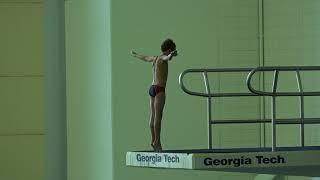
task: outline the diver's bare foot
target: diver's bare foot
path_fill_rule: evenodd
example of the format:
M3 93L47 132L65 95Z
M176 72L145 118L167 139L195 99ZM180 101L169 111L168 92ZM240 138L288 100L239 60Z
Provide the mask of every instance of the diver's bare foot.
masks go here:
M162 148L161 144L156 144L154 143L153 145L155 152L162 152Z
M156 149L153 143L149 144L152 146L154 152L155 151L156 153Z

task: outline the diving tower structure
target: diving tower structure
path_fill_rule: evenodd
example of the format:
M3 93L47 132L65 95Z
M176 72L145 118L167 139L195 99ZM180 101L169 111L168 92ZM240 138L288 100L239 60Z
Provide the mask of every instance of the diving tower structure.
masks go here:
M137 151L127 152L126 157L126 166L158 168L167 168L214 171L237 172L264 174L272 174L302 176L320 177L320 146L305 145L305 124L320 124L320 118L315 118L305 117L305 97L310 96L320 96L320 91L304 91L301 76L301 72L312 71L316 71L320 72L320 66L270 66L268 67L246 68L230 68L208 69L188 69L181 73L179 77L179 83L182 90L189 95L197 96L207 98L207 123L208 145L207 149L166 150L161 152L145 151ZM246 123L270 123L271 127L271 147L237 148L218 148L214 147L212 135L213 128L218 124L243 124ZM220 120L212 118L212 99L223 97L247 97L246 96L271 97L271 119L240 119ZM242 93L237 92L217 93L212 90L209 83L208 73L247 73L246 85L249 91ZM300 136L299 146L283 147L278 147L276 140L277 133L276 129L277 125L283 124L292 124L299 125L299 138ZM285 118L277 118L276 114L277 106L276 101L278 97L299 97L299 117ZM283 72L293 72L295 75L298 91L286 92L278 91L278 82L279 74ZM252 80L255 74L260 73L265 73L268 72L273 73L272 87L272 91L260 90L255 89L252 85ZM185 74L202 73L205 88L205 92L195 92L186 88L184 81Z

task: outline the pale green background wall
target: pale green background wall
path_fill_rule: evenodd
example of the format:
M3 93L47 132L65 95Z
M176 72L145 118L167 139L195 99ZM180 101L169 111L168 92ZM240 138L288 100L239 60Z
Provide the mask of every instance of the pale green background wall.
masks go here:
M318 19L320 16L320 1L309 0L305 1L293 0L285 0L281 1L271 0L265 0L264 10L265 24L265 60L264 65L268 66L273 65L320 65L320 55L318 47L320 43L320 23ZM299 145L299 129L297 125L286 125L281 126L277 129L279 133L278 140L279 145L288 146ZM299 103L299 98L286 97L280 98L277 105L279 106L278 116L283 118L294 117L298 117ZM304 82L303 85L305 91L320 90L320 84L314 82L319 82L320 78L320 73L315 72L301 73ZM297 87L294 73L282 73L279 77L279 91L297 91ZM305 117L320 117L319 107L320 97L305 97L306 109ZM306 125L306 145L320 145L320 140L319 125ZM271 73L266 76L266 89L271 90ZM270 131L267 127L266 136L266 144L270 146ZM269 115L270 109L270 101L266 100L266 114Z
M319 52L318 47L320 43L320 24L318 20L320 13L320 1L312 0L301 1L297 0L284 0L280 1L274 0L265 0L264 6L265 34L265 59L264 66L283 65L319 65ZM292 146L299 145L299 127L296 125L282 125L277 128L278 136L278 145L285 146ZM289 98L280 98L277 104L279 108L277 116L283 118L299 116L298 109L298 98ZM282 73L279 77L279 91L296 91L295 73ZM319 82L320 73L311 72L313 73L302 73L304 90L320 90ZM305 141L306 145L320 145L320 140L319 125L306 125L306 136ZM305 97L306 109L305 117L319 117L319 97ZM270 147L270 129L267 125L265 128L265 144ZM266 89L271 90L271 73L266 76ZM269 117L270 107L270 100L267 98L265 114ZM297 180L312 179L305 177L289 177L284 178L288 180Z
M158 55L160 51L160 44L167 37L173 38L176 42L180 54L176 59L169 63L169 76L167 90L167 102L163 122L162 140L164 149L206 148L206 100L184 94L178 84L178 76L185 68L218 67L252 67L259 66L257 32L258 34L258 0L206 0L200 1L190 0L180 1L164 0L160 1L140 0L133 1L125 0L114 0L112 4L112 66L113 72L112 76L113 100L114 159L114 180L135 179L181 179L189 180L194 179L253 179L255 174L224 173L192 171L131 168L125 166L125 153L129 151L150 149L150 139L148 122L149 114L149 98L147 92L151 82L151 65L130 57L131 47L137 51L151 55ZM257 125L253 125L237 127L231 125L228 132L225 126L214 133L217 147L255 147L260 145L260 130ZM235 103L227 99L223 99L217 103L223 106L217 112L219 117L236 118L235 112L230 113L226 107L231 105L238 108L239 115L244 116L249 110L240 111L239 107L245 100ZM239 83L231 76L218 78L217 89L233 90L240 89L239 85L226 87L226 82ZM259 116L259 99L246 99L254 104L248 105L243 110L254 106L253 116ZM242 138L237 134L242 133ZM196 85L200 83L192 83Z
M277 1L265 0L265 51L265 62L260 62L258 52L258 0L239 1L235 0L195 1L154 1L140 0L136 1L118 0L112 2L112 50L113 74L112 78L113 98L112 105L113 109L114 151L114 179L146 179L151 177L155 179L205 179L209 178L222 179L254 179L255 174L222 173L130 168L125 167L125 151L149 149L149 135L148 120L149 114L147 90L151 82L151 65L131 58L129 52L131 48L144 53L154 55L158 55L160 42L169 36L176 40L180 54L178 58L170 63L170 74L167 91L167 103L163 123L162 140L165 149L200 148L206 148L206 108L204 100L183 94L178 85L178 74L187 68L216 67L253 67L261 65L316 65L318 54L315 48L319 41L305 38L306 30L316 38L318 25L315 20L318 16L317 1ZM223 126L214 133L216 145L220 147L245 147L270 146L270 135L268 126L251 125L235 126ZM220 118L254 118L269 112L270 103L266 100L266 110L259 111L264 102L254 98L242 98L236 101L225 98L216 102L221 107L216 107L216 115ZM231 91L244 89L240 82L235 79L236 75L224 77L218 76L211 78L218 81L217 90ZM296 145L298 136L296 127L280 127L279 145ZM316 126L307 126L306 145L317 145L319 139ZM287 111L292 111L292 105L285 107L283 101L278 105L283 108L280 112L281 117L288 115ZM292 37L287 35L286 30L305 32L295 35L299 38L292 44ZM308 107L319 107L318 102L311 102L307 100ZM306 177L279 177L283 179L311 179ZM299 23L291 25L293 12ZM291 80L279 87L289 89ZM307 114L314 116L315 109ZM196 86L200 84L193 81L192 86ZM291 49L296 42L297 49ZM307 79L308 74L304 74L302 78ZM295 55L302 51L300 57ZM295 56L295 61L290 59ZM279 13L284 15L278 17ZM294 100L288 102L293 104ZM300 8L296 11L289 11ZM273 23L276 27L271 27ZM276 31L277 27L280 31Z
M37 180L43 180L45 171L44 164L45 156L44 151L45 143L44 145L45 133L43 117L44 112L43 105L43 63L42 59L43 53L43 48L42 13L43 8L42 1L38 0L9 0L0 0L0 92L0 180L24 180L28 179Z

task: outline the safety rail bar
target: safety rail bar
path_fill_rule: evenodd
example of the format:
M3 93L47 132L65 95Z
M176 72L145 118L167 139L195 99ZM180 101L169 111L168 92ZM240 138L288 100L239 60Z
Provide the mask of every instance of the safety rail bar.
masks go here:
M276 124L300 124L300 141L301 147L305 147L304 138L304 124L320 124L320 118L304 118L304 96L320 96L320 92L304 92L302 85L300 71L320 71L320 66L270 66L268 67L246 68L230 68L208 69L188 69L182 72L179 77L179 82L180 86L184 92L190 95L205 97L207 98L208 126L208 149L212 149L212 124L223 124L246 123L264 123L271 122L272 126L272 151L276 151ZM212 97L240 97L242 96L272 96L271 110L272 118L270 119L261 119L239 120L241 119L233 120L212 120ZM210 72L222 73L241 72L249 72L246 83L250 92L246 93L214 93L210 88L208 76ZM300 97L300 118L278 119L276 117L276 96L296 96ZM277 92L278 78L280 71L296 71L296 78L299 92ZM269 71L273 71L274 75L273 79L272 92L261 91L257 90L252 87L251 82L253 75L258 72L267 72ZM202 73L205 86L206 90L206 93L190 91L185 87L183 79L187 73Z
M258 96L257 94L249 93L213 93L210 91L208 91L205 93L194 92L189 90L184 86L183 77L188 73L203 73L204 82L208 83L207 84L207 86L205 83L206 90L211 90L210 89L210 85L209 87L207 73L212 72L248 72L252 71L253 68L222 68L220 69L188 69L182 72L179 77L179 84L183 91L190 95L206 97L230 97L249 96ZM208 85L208 89L207 88Z
M247 79L247 85L249 90L253 93L258 95L267 96L320 96L320 91L316 92L303 92L302 87L300 72L301 71L320 71L320 66L272 66L266 67L259 67L252 69L252 71L248 74ZM251 80L253 76L256 72L267 72L269 71L273 71L274 73L274 81L273 79L274 86L273 86L276 90L278 79L278 75L280 71L295 71L296 73L296 77L298 85L300 92L268 92L256 90L252 87L251 82Z

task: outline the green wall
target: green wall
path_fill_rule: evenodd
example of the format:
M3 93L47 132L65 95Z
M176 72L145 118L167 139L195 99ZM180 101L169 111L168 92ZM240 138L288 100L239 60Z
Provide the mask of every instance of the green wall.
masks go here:
M182 92L178 84L178 74L188 68L217 67L254 67L259 66L258 45L258 0L210 0L196 1L192 0L178 1L164 0L160 1L138 0L134 1L124 0L114 0L112 4L112 77L113 99L112 104L113 110L114 162L114 180L135 179L191 179L253 179L256 174L220 173L215 172L132 168L125 166L125 153L129 151L150 149L149 118L149 98L147 92L151 82L151 65L130 57L130 50L134 49L138 52L157 56L160 52L160 44L167 37L173 38L176 42L180 55L169 64L169 76L167 90L167 102L164 114L162 135L163 149L207 148L206 133L206 100L196 97L189 96ZM231 125L219 128L214 133L216 147L255 147L260 146L260 126L256 125L235 127ZM220 118L237 118L236 114L244 117L248 112L248 108L255 108L249 111L254 116L260 116L260 100L256 98L242 99L238 102L230 101L230 99L222 99L217 102L222 107L218 107L215 115ZM232 74L225 76L211 76L211 80L216 80L216 89L231 91L244 89L245 85L234 79L236 75ZM193 86L202 84L197 82L201 77L191 77ZM231 112L228 105L238 109ZM247 101L251 101L252 105L242 105ZM226 86L232 82L235 86ZM243 137L238 137L240 132ZM204 90L197 87L195 89Z
M109 1L91 0L79 0L75 1L66 1L66 35L67 57L67 98L68 140L68 180L99 180L112 179L112 148L111 143L112 139L111 118L111 84L110 35L109 24L110 20Z
M271 0L265 0L264 6L265 32L265 58L264 65L268 66L273 65L295 65L318 66L320 63L319 59L320 55L317 48L320 44L319 37L320 34L318 17L320 17L320 2L312 0L303 1L295 0L285 0L281 1ZM281 125L278 129L278 145L289 146L299 145L299 129L298 125ZM277 104L279 108L278 113L278 117L286 118L291 117L299 117L299 98L289 97L280 98ZM315 91L320 89L319 83L313 83L320 80L320 73L316 72L309 72L305 73L301 73L303 82L303 87L304 91ZM297 87L294 73L280 73L279 78L279 91L297 91ZM320 97L305 97L306 112L305 117L320 117L319 107ZM320 145L320 140L319 125L306 125L306 136L305 141L306 145ZM266 89L271 90L271 73L266 76ZM270 144L270 131L268 127L266 133L267 145ZM266 114L270 113L270 100L266 100Z
M147 90L151 82L151 65L132 58L128 52L132 49L146 54L155 55L159 54L159 45L165 38L169 37L175 40L180 51L180 56L170 63L170 72L167 90L167 102L164 115L162 137L164 149L206 148L206 101L200 98L188 96L181 91L177 81L179 73L188 68L251 67L267 65L318 65L317 61L319 54L316 48L319 42L317 38L319 25L316 20L319 15L317 9L319 2L312 0L304 1L290 1L264 0L264 24L265 38L263 59L259 58L259 50L258 31L259 23L258 0L247 0L243 1L231 0L197 1L187 0L182 3L178 1L117 0L112 2L112 80L112 91L114 155L114 179L161 179L205 179L209 178L224 179L254 179L255 174L220 173L212 172L201 172L177 170L142 169L125 167L125 155L127 151L149 149L149 130L148 126L149 106ZM270 130L269 125L221 126L213 134L216 147L249 147L270 146ZM235 99L223 98L214 102L214 116L221 119L269 117L270 103L268 99L252 98L243 98ZM239 74L213 75L209 77L212 82L216 82L215 91L245 91L245 84L240 81L246 78L237 79ZM298 141L298 126L284 126L277 129L279 133L278 142L280 146L297 145ZM293 110L298 110L297 99L281 99L278 104L279 108L278 117L298 116ZM312 126L306 125L306 145L319 145L319 126ZM291 74L281 74L279 90L295 90L294 79ZM317 98L306 98L307 114L314 117L318 115L317 107L319 106ZM187 84L196 90L204 91L200 81L202 77L190 77L191 83ZM305 90L317 87L310 78L313 74L303 73ZM263 88L269 88L270 82L270 75L266 74ZM276 178L292 180L297 179L311 179L306 177L298 177L289 176Z
M29 179L36 180L42 180L45 176L45 142L45 133L43 117L44 115L43 100L44 90L43 79L44 77L42 55L43 56L43 42L42 20L43 8L42 1L38 0L11 1L0 0L0 47L1 51L0 56L0 149L0 179L21 180Z
M265 40L265 58L264 65L268 66L283 65L281 66L293 65L319 66L319 52L317 48L320 44L319 37L320 34L318 17L320 17L320 2L312 0L301 1L297 0L285 0L281 1L273 0L264 0ZM282 125L277 128L278 138L278 145L285 146L292 146L299 145L299 125ZM299 117L299 98L285 97L278 100L277 105L279 108L277 115L282 118L295 117ZM320 80L320 73L315 72L301 73L303 82L304 91L315 91L320 89L319 83L314 83ZM279 77L279 91L297 91L297 87L294 73L281 73ZM319 125L305 125L305 145L320 145L320 140ZM319 102L320 97L305 97L305 117L319 117ZM270 136L271 138L270 129L267 125L265 129L266 146L271 146ZM266 89L271 90L271 74L266 74ZM298 177L286 176L285 180L297 180L312 179L305 177ZM267 98L265 111L267 118L270 111L270 100Z

